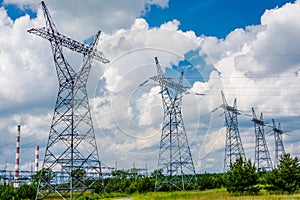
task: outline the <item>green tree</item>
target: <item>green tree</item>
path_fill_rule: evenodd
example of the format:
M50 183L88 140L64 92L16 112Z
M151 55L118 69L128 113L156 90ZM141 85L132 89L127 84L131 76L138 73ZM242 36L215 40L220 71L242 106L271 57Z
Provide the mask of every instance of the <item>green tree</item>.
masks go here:
M12 185L8 184L4 184L1 188L0 193L0 199L3 200L9 200L13 199L13 198L15 195L14 187Z
M104 189L103 181L100 179L98 180L94 183L93 188L94 192L98 194L102 193Z
M267 177L266 178L269 185L266 189L270 191L277 191L282 193L286 192L290 194L294 193L297 189L299 187L300 181L300 166L298 157L296 157L292 158L290 154L284 154L281 158L277 169L275 169L268 173Z
M151 174L152 177L163 176L165 176L163 174L163 170L161 169L155 169Z
M154 178L153 178L146 176L147 177L139 178L136 180L136 187L138 192L141 193L150 192L154 191L155 182Z
M115 170L117 171L113 171L112 174L113 178L108 178L110 179L105 180L104 185L104 191L108 193L115 192L121 192L119 193L125 192L125 190L131 185L131 181L133 181L127 177L129 177L129 172L126 170Z
M33 175L33 182L34 184L38 184L39 181L42 180L46 182L50 182L53 176L52 170L49 168L44 168L40 170L40 172L39 170L37 174Z
M257 187L258 181L258 173L256 172L256 168L254 164L252 164L251 160L245 161L244 161L242 157L238 157L240 158L237 158L235 163L231 164L230 169L224 176L224 183L226 188L229 193L241 194L248 193L253 194L257 194L260 189L258 185Z
M16 190L16 198L14 199L28 199L32 200L35 199L36 195L36 186L33 184L24 184L20 185Z
M199 177L198 175L199 183L199 189L202 190L210 189L219 188L221 187L221 183L220 179L217 174L210 174L206 172L205 173L200 175Z

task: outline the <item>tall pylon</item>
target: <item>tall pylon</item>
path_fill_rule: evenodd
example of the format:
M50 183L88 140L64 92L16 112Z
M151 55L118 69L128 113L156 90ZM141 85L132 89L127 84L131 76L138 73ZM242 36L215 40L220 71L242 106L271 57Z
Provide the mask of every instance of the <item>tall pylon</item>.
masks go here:
M282 139L283 130L282 132L280 123L278 123L278 127L276 126L275 121L276 120L272 119L273 125L273 131L275 142L275 155L274 168L278 168L277 167L279 163L280 158L285 154L285 151Z
M46 26L41 28L34 28L27 31L50 41L52 51L59 84L59 88L47 145L42 168L39 175L39 181L36 199L41 199L45 197L50 193L58 193L62 199L75 199L80 196L83 192L92 187L95 181L102 178L101 167L90 110L86 86L91 66L92 60L95 59L103 63L109 62L101 52L97 51L97 45L99 40L100 30L96 35L91 45L89 46L76 41L59 33L44 2L41 2L45 20L46 20ZM67 61L63 53L63 46L71 50L83 54L83 63L81 68L76 73Z
M255 164L258 172L268 171L272 170L272 164L270 156L265 138L264 128L265 124L263 120L263 114L261 113L260 119L257 119L254 109L253 107L252 110L253 117L252 121L254 122L255 138Z
M158 82L160 86L164 112L162 131L160 145L158 164L157 169L162 172L156 174L155 191L167 189L184 190L191 188L195 185L196 181L195 170L190 149L187 138L181 110L182 102L182 96L186 89L183 85L183 74L182 72L178 84L172 81L164 76L157 57L155 57L155 61L157 70L157 76L154 76L152 79ZM173 94L169 93L171 88L174 92Z
M242 157L243 160L246 161L246 158L241 139L240 134L238 127L238 120L237 116L241 114L240 113L237 109L237 101L235 98L234 101L233 106L229 106L225 98L223 91L221 91L222 98L223 100L223 104L222 106L224 110L225 117L226 133L225 146L224 167L224 172L230 170L230 165L234 163L235 162L237 158Z

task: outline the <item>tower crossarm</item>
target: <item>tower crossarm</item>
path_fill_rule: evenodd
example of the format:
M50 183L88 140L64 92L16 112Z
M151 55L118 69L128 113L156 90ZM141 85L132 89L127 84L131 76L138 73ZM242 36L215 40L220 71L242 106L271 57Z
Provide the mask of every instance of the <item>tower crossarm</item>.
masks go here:
M252 108L252 112L253 118L251 121L252 121L256 124L258 124L262 126L265 126L265 122L263 121L263 117L262 112L259 120L256 116L256 112L255 114L254 108Z
M163 72L160 65L157 57L155 57L155 61L157 70L157 76L151 77L151 79L158 82L162 87L167 88L171 88L175 90L177 94L180 94L186 92L187 87L184 87L182 84L183 73L181 73L180 79L179 83L174 82L168 78L164 77Z
M68 37L61 34L59 32L48 29L45 27L41 28L33 28L27 31L30 33L36 34L37 35L50 41L51 42L55 42L58 44L60 44L65 47L70 49L71 50L82 54L85 55L89 54L90 55L95 59L103 63L108 63L109 61L105 58L104 57L103 53L98 51L94 48L92 48L89 46L81 43Z
M174 82L169 79L164 77L155 76L150 78L155 81L156 81L161 85L166 88L171 88L177 91L179 92L177 93L184 93L187 87L185 87L178 83Z
M230 111L228 112L239 115L242 114L237 110L236 105L236 100L235 98L234 106L229 106L225 98L224 92L222 90L221 92L223 103L224 104L220 106L226 111Z
M225 110L235 114L240 115L241 114L236 108L232 106L222 104L224 105L220 106Z
M265 125L264 121L254 118L250 121L254 121L253 122L262 126L266 126Z
M273 128L273 131L280 134L283 134L283 131L277 128Z
M280 135L284 133L282 129L281 131L280 122L278 125L278 129L276 126L275 121L276 120L272 119L273 125L273 131L276 133L280 134Z

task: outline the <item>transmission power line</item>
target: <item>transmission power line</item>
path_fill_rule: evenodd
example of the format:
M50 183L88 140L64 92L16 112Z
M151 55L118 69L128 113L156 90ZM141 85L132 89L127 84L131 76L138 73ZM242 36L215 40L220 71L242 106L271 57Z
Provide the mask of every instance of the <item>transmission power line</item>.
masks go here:
M182 84L183 72L181 75L179 83L174 82L164 76L157 57L155 59L157 70L157 76L152 77L151 79L158 82L160 86L164 113L162 131L160 145L158 164L157 170L162 172L156 174L155 191L162 189L163 187L174 188L181 190L185 190L193 185L197 179L196 178L194 165L184 125L181 111L182 99L182 95L185 91L185 88ZM173 90L173 94L171 94L171 89Z
M279 159L280 161L281 156L285 154L285 151L283 143L282 138L283 131L281 130L281 126L279 122L278 127L276 126L275 121L276 120L272 119L273 125L273 131L275 142L275 155L274 168L278 168L277 167L279 163Z
M235 98L233 106L229 106L225 98L223 91L221 91L222 99L223 99L223 103L222 108L223 106L225 116L226 134L225 150L224 163L224 172L228 171L230 169L230 165L234 163L235 162L237 158L241 157L245 162L246 158L242 143L238 127L238 121L237 116L241 114L240 113L237 109L237 102Z
M263 114L261 113L260 119L257 119L254 109L255 108L252 108L252 112L253 118L252 120L254 124L255 138L255 163L258 172L267 171L273 170L272 169L272 164L270 156L265 138L264 128L265 124L265 123L263 120Z
M90 46L80 43L59 33L44 2L41 2L44 16L46 22L46 26L42 28L34 28L27 31L50 41L59 83L59 88L47 145L43 164L37 191L37 199L41 199L50 193L58 193L62 199L76 199L85 191L91 188L96 181L102 178L101 168L90 110L87 93L86 85L91 67L92 60L95 59L103 63L108 63L101 52L97 51L97 45L99 40L100 32L99 30ZM82 68L76 73L66 59L63 53L63 47L84 55Z

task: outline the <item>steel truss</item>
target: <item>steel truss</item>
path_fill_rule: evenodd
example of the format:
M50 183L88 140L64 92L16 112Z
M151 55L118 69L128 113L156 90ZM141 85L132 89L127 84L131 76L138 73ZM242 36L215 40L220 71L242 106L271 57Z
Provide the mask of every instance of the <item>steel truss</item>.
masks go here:
M255 149L255 164L258 172L268 171L272 170L272 164L270 156L265 138L264 128L265 124L263 120L263 114L261 113L260 119L257 119L254 109L253 107L252 109L253 118L252 121L254 122L255 138L255 144L256 142Z
M242 157L243 160L246 161L246 158L241 139L240 134L238 127L238 121L237 116L241 114L240 113L237 109L237 102L235 98L233 106L229 106L225 98L223 91L221 91L222 99L223 99L223 103L222 108L223 106L225 116L226 134L225 154L224 161L224 172L230 170L230 165L234 163L235 162L237 158Z
M152 78L160 84L164 113L162 130L158 163L155 186L155 191L164 190L183 190L190 189L197 185L194 166L190 149L188 142L181 112L182 96L185 90L182 84L183 78L183 73L182 73L178 84L164 77L161 67L157 58L155 57L156 66L158 75ZM170 89L174 89L174 94L170 95Z
M47 145L42 169L39 173L40 180L38 186L37 199L41 199L45 197L50 193L56 193L60 195L62 199L75 199L80 196L83 192L91 188L96 181L102 178L101 165L99 158L87 94L86 86L91 66L92 60L95 59L103 63L109 62L101 52L97 51L97 46L99 39L100 31L95 35L93 43L89 46L78 42L59 33L44 2L41 2L46 23L46 27L29 29L28 32L35 34L50 41L52 51L59 84L58 93L51 126ZM63 46L84 56L82 67L76 73L67 61L63 53Z
M282 139L283 130L282 132L280 123L278 123L278 127L276 127L275 121L276 120L272 119L273 125L273 131L275 142L275 155L274 168L278 168L277 167L279 163L280 158L285 154L285 151Z

